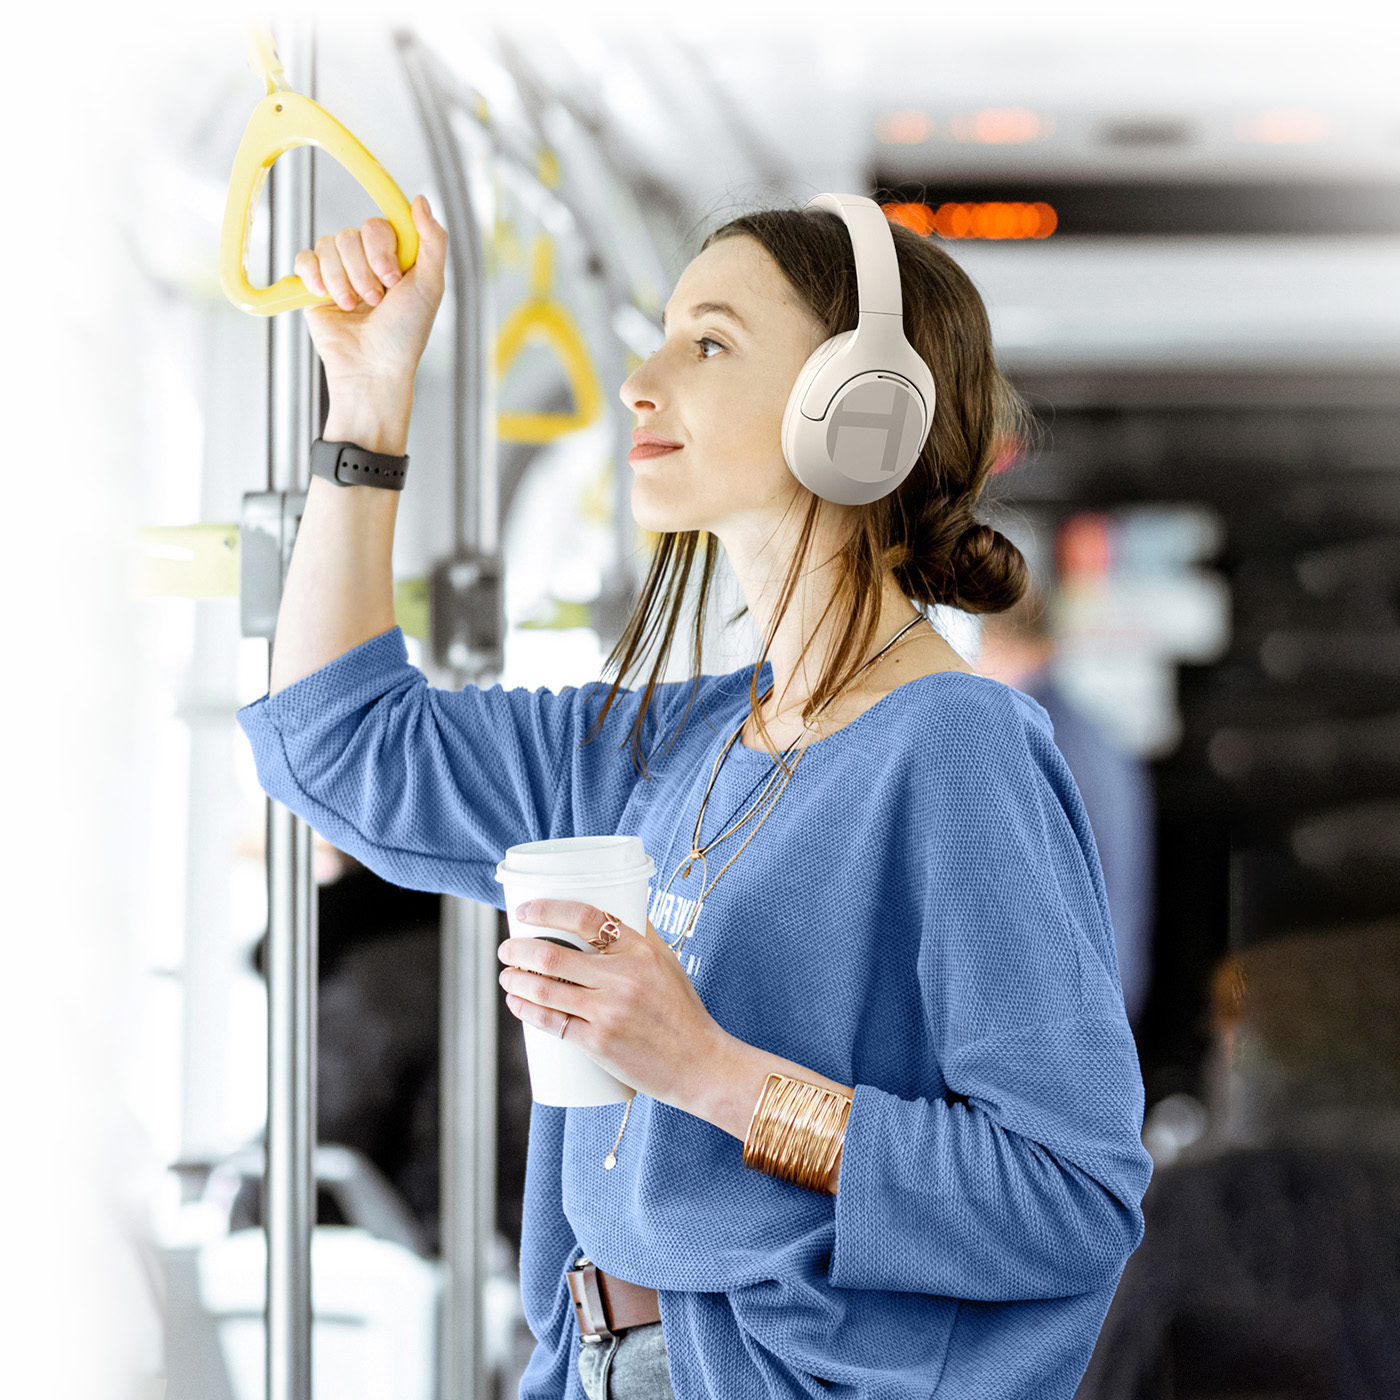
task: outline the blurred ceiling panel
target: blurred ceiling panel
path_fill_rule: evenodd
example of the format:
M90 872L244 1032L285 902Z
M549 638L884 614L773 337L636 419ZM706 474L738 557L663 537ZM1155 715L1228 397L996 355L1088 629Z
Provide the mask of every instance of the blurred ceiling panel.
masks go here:
M1349 365L1373 369L1400 362L1400 239L1082 238L1032 243L956 243L947 245L984 294L1002 361L1013 367L1053 367L1097 363L1222 364L1301 368Z

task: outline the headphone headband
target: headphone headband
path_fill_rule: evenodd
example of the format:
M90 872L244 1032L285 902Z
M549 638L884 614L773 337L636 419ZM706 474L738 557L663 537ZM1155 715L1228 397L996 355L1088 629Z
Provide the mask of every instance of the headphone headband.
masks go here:
M784 458L795 477L818 497L840 504L867 504L895 490L912 468L931 428L936 387L930 369L904 335L902 291L894 239L885 211L871 198L854 194L824 193L809 200L803 209L819 208L840 217L852 242L858 288L858 326L825 340L809 355L790 392L780 431Z
M898 317L902 326L902 293L896 253L888 219L881 207L868 197L830 193L823 193L808 201L805 208L822 208L843 218L851 239L856 266L860 316L875 315Z

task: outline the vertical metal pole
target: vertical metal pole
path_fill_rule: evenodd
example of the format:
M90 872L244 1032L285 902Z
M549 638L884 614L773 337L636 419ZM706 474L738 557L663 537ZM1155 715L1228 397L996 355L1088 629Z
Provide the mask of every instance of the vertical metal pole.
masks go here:
M440 66L410 32L395 35L410 88L425 130L433 171L441 192L449 241L449 277L453 298L453 491L454 549L472 548L491 555L499 548L499 491L496 432L495 313L486 267L486 254L468 184L467 158L453 131L450 114L452 103Z
M315 1214L313 1156L315 1135L316 901L311 827L278 803L269 801L267 824L268 925L265 966L268 998L268 1107L263 1209L267 1246L266 1303L266 1400L311 1400L311 1245ZM268 319L269 490L290 491L306 488L309 443L318 419L318 373L303 315L286 312ZM269 282L291 268L296 252L312 243L314 196L309 150L283 157L271 169L267 183L271 221ZM315 97L314 30L309 20L290 21L278 36L278 49L289 81L300 94Z
M441 1250L448 1269L443 1305L439 1400L494 1400L500 1379L488 1363L485 1300L496 1228L497 1025L499 914L493 907L457 897L445 897L443 918L441 1092ZM495 554L499 546L499 505L494 363L495 315L477 215L471 200L465 154L452 131L449 99L440 68L413 35L401 31L396 36L410 91L418 107L443 205L438 217L450 231L449 272L454 319L453 396L453 557L472 560ZM492 672L469 664L452 666L454 684L490 684Z
M443 1179L442 1252L449 1264L440 1370L439 1400L494 1400L497 1378L490 1367L485 1340L485 1297L496 1225L496 1019L498 916L494 908L459 897L444 898L442 1007Z

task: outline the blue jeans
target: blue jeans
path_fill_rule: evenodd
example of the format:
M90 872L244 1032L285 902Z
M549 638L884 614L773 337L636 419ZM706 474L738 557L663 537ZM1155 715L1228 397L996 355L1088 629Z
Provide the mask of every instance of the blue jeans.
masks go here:
M670 1380L667 1351L661 1322L631 1326L606 1341L580 1340L579 1372L584 1391L590 1400L675 1400Z

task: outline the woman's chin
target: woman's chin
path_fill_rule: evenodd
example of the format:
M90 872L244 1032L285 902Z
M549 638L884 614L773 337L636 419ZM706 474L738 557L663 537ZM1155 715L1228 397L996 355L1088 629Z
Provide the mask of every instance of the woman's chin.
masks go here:
M633 510L634 520L638 527L653 534L674 533L703 530L707 528L703 522L688 516L668 515L640 512Z
M644 489L639 491L634 481L631 506L634 520L639 527L653 533L676 533L707 528L704 513L693 509L687 509L682 502L670 505L653 498L658 494Z

